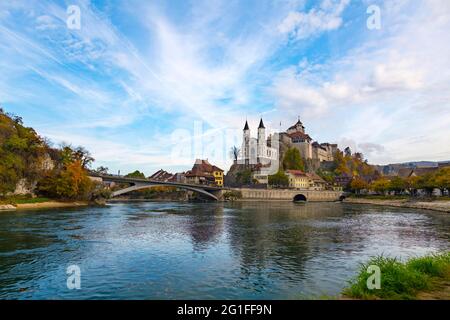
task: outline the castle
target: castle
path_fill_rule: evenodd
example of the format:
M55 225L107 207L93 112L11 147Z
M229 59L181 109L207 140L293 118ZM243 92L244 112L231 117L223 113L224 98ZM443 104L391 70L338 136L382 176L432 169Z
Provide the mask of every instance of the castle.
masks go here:
M337 148L337 144L323 143L313 142L313 139L305 132L305 128L299 118L298 121L284 132L278 134L280 146L285 146L294 147L298 149L303 159L314 162L333 161ZM259 125L256 138L251 137L247 120L243 130L243 143L241 149L241 156L240 163L247 164L260 164L265 165L269 164L271 160L279 159L281 161L283 150L280 148L272 148L271 137L266 140L266 134L263 121L261 118Z

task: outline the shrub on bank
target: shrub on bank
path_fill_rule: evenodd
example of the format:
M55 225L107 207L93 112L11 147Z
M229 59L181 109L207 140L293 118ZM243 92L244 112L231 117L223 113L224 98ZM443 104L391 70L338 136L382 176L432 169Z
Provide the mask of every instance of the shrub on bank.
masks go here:
M344 295L352 298L363 299L415 299L417 294L421 291L429 290L433 289L436 282L442 281L446 281L450 279L450 252L438 255L434 255L411 259L406 262L402 262L395 258L389 258L382 256L375 257L371 259L365 264L361 265L358 275L350 282L350 286L343 291ZM368 289L367 284L367 279L372 275L366 271L370 265L375 265L379 267L381 271L381 289Z
M242 197L242 193L240 191L236 191L232 190L230 191L228 191L224 192L223 196L225 200L234 200L241 199Z

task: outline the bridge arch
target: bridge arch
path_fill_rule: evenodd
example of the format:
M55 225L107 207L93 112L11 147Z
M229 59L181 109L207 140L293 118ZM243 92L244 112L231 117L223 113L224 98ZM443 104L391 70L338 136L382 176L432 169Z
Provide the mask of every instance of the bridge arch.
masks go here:
M294 202L307 201L307 197L303 194L296 194L293 199Z
M153 184L155 185L147 184L136 184L126 188L119 190L115 191L112 193L112 197L114 197L134 191L145 189L149 188L162 186L173 187L175 186L170 184L166 184L160 183L162 184ZM211 193L200 188L198 188L187 186L176 186L174 187L188 190L204 195L209 198L217 201L218 199L215 195Z

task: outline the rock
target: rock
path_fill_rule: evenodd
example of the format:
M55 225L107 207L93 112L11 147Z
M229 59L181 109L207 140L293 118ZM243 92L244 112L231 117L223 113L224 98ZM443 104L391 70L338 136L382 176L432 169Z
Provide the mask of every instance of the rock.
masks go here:
M17 208L14 206L9 204L7 205L0 205L0 210L14 210Z

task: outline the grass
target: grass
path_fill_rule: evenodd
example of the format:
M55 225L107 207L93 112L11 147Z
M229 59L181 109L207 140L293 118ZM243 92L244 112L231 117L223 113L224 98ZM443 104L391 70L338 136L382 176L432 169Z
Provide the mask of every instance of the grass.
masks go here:
M36 203L40 203L50 201L52 200L44 197L35 197L35 198L28 196L10 196L12 197L1 198L0 200L0 204L10 204L14 205L19 204Z
M350 286L343 291L344 296L352 298L363 299L416 299L419 293L438 289L439 284L450 281L450 252L440 254L436 254L423 257L413 258L405 262L402 262L395 258L389 258L382 256L375 257L371 259L365 264L361 265L358 275L350 282ZM372 275L366 272L369 265L377 265L381 271L381 289L367 289L367 279Z
M348 196L351 198L359 198L366 199L385 200L397 200L410 199L413 197L406 195L360 195L352 194Z
M359 199L358 198L364 199L385 200L403 200L405 199L423 201L446 201L450 200L450 196L428 196L416 197L408 195L361 195L351 194L347 197Z

